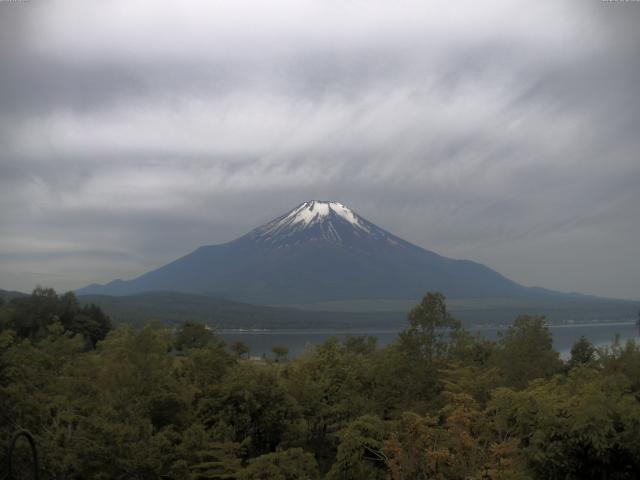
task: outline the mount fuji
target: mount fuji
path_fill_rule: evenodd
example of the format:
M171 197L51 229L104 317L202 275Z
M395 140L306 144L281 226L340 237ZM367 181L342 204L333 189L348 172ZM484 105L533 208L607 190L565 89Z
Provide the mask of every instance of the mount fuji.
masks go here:
M450 298L517 297L541 294L541 289L523 287L484 265L472 261L447 258L405 241L364 219L342 203L312 200L228 243L201 247L181 258L132 280L116 280L104 285L94 284L76 291L81 294L126 295L158 290L213 295L239 301L263 304L292 304L355 299L418 299L427 291L440 291Z

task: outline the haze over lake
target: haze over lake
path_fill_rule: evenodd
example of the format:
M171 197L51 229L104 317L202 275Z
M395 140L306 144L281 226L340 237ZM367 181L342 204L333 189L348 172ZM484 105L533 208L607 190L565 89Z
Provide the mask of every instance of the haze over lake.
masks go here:
M217 332L226 342L242 341L250 347L250 355L259 357L263 355L273 357L271 350L274 345L283 345L288 347L291 356L302 355L315 345L319 344L333 337L340 339L344 339L350 336L364 336L368 335L376 337L380 346L384 346L396 340L399 329L362 328L358 329L341 329L281 330L273 331L265 330L253 331L221 330ZM552 333L554 347L563 357L567 356L573 344L583 335L595 345L600 346L610 345L616 335L623 344L629 339L639 339L638 324L631 322L581 324L577 325L558 325L549 327ZM506 331L505 327L500 328L490 327L472 327L468 330L489 340L497 340L500 333Z

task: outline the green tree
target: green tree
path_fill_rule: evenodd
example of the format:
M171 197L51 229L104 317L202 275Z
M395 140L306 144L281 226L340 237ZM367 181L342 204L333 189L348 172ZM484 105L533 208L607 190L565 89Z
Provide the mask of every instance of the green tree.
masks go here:
M450 315L447 309L444 294L429 292L423 297L422 301L411 310L408 316L410 326L399 334L399 344L409 354L428 362L446 353L449 346L452 333L460 329L460 323Z
M234 341L230 346L231 350L240 358L244 357L246 355L248 356L250 349L248 345L241 341Z
M449 352L447 365L442 368L442 380L445 393L465 393L470 395L478 402L484 406L490 397L491 390L499 386L502 380L499 370L494 364L493 359L496 353L496 343L483 338L480 334L473 335L463 329L454 332ZM443 402L448 401L443 398Z
M242 458L245 454L245 449L243 445L237 443L220 441L216 440L212 434L204 429L202 425L195 423L183 433L180 444L178 445L176 458L170 468L173 478L182 478L190 480L216 479L221 480L236 480L242 470Z
M438 421L436 417L421 416L412 412L404 412L397 423L390 437L385 444L384 452L388 459L389 470L393 480L418 480L423 478L436 479L444 479L442 469L451 458L451 452L439 442L437 430Z
M69 331L83 336L87 340L87 345L91 348L95 348L98 342L104 340L112 327L111 320L98 306L91 304L83 307L77 312L65 327Z
M621 375L604 377L599 371L593 369L575 368L566 378L560 375L548 380L541 379L530 383L529 387L523 390L497 389L486 413L492 424L491 428L501 436L507 436L518 440L530 467L536 473L536 478L555 479L611 479L634 478L640 468L640 442L636 434L640 429L640 404L633 394L629 393L629 382Z
M14 313L9 321L7 326L15 331L19 337L36 341L46 335L46 327L58 320L58 298L56 292L50 288L45 288L37 286L29 297L17 298L12 301L13 308Z
M320 478L318 471L318 467L313 455L305 451L301 448L293 448L286 450L278 451L262 455L250 461L248 466L238 474L237 479L240 480L315 480Z
M373 336L367 336L350 336L346 338L343 342L346 348L347 352L364 355L370 355L374 353L377 347L377 338Z
M570 369L582 365L588 365L594 363L596 356L596 350L592 343L584 336L581 336L573 345L570 352L570 358L568 362L568 366Z
M544 317L538 316L520 315L508 329L498 343L498 348L496 354L497 365L504 375L506 384L518 388L524 388L531 380L539 378L548 378L562 369L562 363L557 352L553 348L551 333L545 324Z
M427 293L419 304L412 309L408 316L409 326L399 334L398 339L377 358L377 373L381 380L381 386L376 394L378 401L388 412L383 415L396 414L406 409L419 410L430 408L442 389L442 372L447 363L455 336L460 330L460 323L450 315L447 309L444 296L439 293Z
M344 345L335 338L331 338L317 346L307 355L288 364L283 375L287 390L296 400L301 409L303 417L307 424L307 434L306 445L316 453L321 469L326 469L333 463L335 454L335 434L345 427L354 419L366 413L375 413L375 401L373 390L379 379L379 375L369 357L348 352Z
M640 393L640 344L634 339L629 339L623 345L620 341L619 336L616 336L611 344L598 349L598 362L607 376L622 375L629 381L631 390L637 394Z
M255 365L247 363L240 363L233 366L226 374L221 383L210 389L200 401L198 407L198 416L206 427L217 434L219 439L239 443L249 439L249 451L251 455L268 453L286 441L289 434L297 428L299 416L299 408L294 399L286 390L282 382L278 377L276 369L267 365Z
M354 480L365 479L374 480L378 479L383 480L387 478L387 459L383 451L384 442L387 434L384 422L376 416L368 415L360 417L353 421L344 429L338 433L339 443L336 456L336 460L326 476L326 480Z
M3 322L6 328L12 328L21 338L28 338L33 342L39 341L48 334L48 328L55 323L60 323L65 331L84 337L88 348L95 348L97 342L103 340L112 328L111 319L98 306L92 305L80 306L76 297L71 291L59 296L50 288L37 287L30 296L12 299L9 318Z
M213 342L205 347L189 351L187 356L182 358L176 368L176 374L182 378L195 391L195 395L199 398L207 395L209 391L218 388L229 368L236 364L236 359L229 353L221 342Z
M201 323L190 321L184 321L176 333L174 343L175 348L180 351L202 348L208 345L215 340L215 334L207 326Z

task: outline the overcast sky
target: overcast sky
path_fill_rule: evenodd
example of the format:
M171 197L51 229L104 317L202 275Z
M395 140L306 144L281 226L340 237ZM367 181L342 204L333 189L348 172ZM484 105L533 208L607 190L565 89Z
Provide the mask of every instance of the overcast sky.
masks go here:
M615 297L640 298L640 2L605 2L597 0L476 1L284 0L180 1L0 0L0 288L29 291L38 283L63 291L93 283L137 276L204 245L227 242L309 199L341 200L365 218L407 240L444 255L481 262L522 284Z

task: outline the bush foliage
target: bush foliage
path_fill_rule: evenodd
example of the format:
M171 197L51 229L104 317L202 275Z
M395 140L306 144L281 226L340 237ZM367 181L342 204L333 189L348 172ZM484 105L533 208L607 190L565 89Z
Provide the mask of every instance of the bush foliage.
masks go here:
M410 312L408 325L393 344L380 349L373 337L331 339L298 358L287 358L286 346L278 346L278 362L250 358L244 345L227 346L206 327L189 321L175 331L154 324L138 330L125 327L112 330L109 318L96 306L79 307L73 294L58 295L50 289L36 289L31 297L13 300L0 306L0 436L7 441L15 430L25 427L35 435L40 454L42 479L185 479L290 480L299 479L362 480L475 479L633 479L640 467L640 347L633 341L598 349L583 338L576 343L566 363L555 352L543 317L520 316L496 343L469 334L448 313L443 295L430 293ZM20 445L14 458L19 471L30 467L25 445Z

